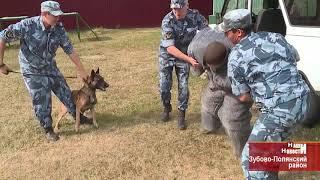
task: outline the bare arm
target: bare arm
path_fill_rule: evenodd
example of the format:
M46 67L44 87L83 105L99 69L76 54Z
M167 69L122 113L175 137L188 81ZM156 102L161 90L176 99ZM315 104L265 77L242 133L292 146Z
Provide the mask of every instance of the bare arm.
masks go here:
M0 65L4 64L3 63L3 61L5 46L5 41L2 39L0 39Z
M14 24L9 25L7 28L2 31L0 31L0 72L6 75L10 72L12 72L12 70L6 65L5 65L3 61L5 48L6 48L6 43L8 42L12 42L16 40L22 39L25 37L27 30L28 32L29 27L28 22L27 24L25 20L23 20L19 22Z
M160 46L165 47L168 53L175 57L184 61L191 64L194 67L200 66L199 65L196 60L191 57L188 56L180 51L175 45L175 40L174 31L172 25L172 23L170 23L170 19L168 18L164 18L162 22L161 29L161 34L162 34Z
M3 61L5 48L5 42L4 40L0 38L0 72L3 74L7 75L11 70L5 65Z
M186 55L183 53L178 49L174 46L169 46L167 49L168 53L179 59L180 59L188 63L190 63L193 67L197 67L199 66L199 62L198 64L197 61L191 57Z
M87 80L88 76L88 75L85 70L82 63L81 62L79 57L77 53L73 50L73 51L69 56L69 57L76 66L78 73L79 71L80 76L83 80Z

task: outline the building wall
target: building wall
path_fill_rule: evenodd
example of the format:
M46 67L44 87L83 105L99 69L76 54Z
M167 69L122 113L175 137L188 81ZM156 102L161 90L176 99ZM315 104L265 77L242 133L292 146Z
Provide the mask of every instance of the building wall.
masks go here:
M155 27L159 26L164 15L170 11L169 5L171 0L90 0L57 0L61 5L63 12L79 12L82 17L87 21L90 26L96 27L119 28L144 27ZM40 4L42 0L30 0L26 1L16 0L7 0L2 2L0 8L0 17L15 16L32 16L39 15L40 9ZM189 0L190 8L198 9L206 18L211 14L213 5L212 0ZM62 21L69 28L75 28L75 19L71 17L63 17Z

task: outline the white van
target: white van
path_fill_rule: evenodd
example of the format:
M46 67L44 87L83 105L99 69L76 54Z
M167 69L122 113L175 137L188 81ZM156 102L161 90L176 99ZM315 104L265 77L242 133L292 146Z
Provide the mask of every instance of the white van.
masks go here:
M219 0L214 0L214 2L224 3L220 12L215 14L215 11L213 16L209 17L209 20L213 19L217 23L209 25L213 28L217 27L216 24L222 22L222 18L226 12L234 9L243 8L249 9L252 13L252 17L254 25L254 31L265 31L276 32L284 35L288 42L296 48L299 54L300 58L298 62L298 67L303 77L306 81L311 89L312 93L310 100L311 105L303 124L308 127L313 127L315 124L320 123L320 109L319 111L320 103L320 0Z
M299 53L300 59L298 63L298 68L306 75L314 89L319 92L320 90L320 0L224 0L221 12L215 19L217 19L217 23L220 23L224 14L232 9L241 8L247 8L252 12L255 31L268 31L281 33L286 37L287 41L295 47ZM211 27L215 27L216 25L212 23Z

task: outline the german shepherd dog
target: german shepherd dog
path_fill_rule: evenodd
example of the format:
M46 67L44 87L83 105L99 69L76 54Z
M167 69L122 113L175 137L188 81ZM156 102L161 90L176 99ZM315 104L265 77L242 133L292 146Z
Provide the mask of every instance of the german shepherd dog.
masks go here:
M95 111L94 108L96 103L97 103L96 93L96 89L103 90L101 91L106 91L106 88L110 86L109 85L99 73L99 67L96 72L92 69L90 77L84 83L84 84L80 90L73 90L72 93L72 98L76 106L76 118L75 129L77 133L79 131L80 121L80 113L83 113L89 110L92 113L93 123L95 127L99 127L96 121ZM68 111L66 107L61 103L61 109L58 116L58 119L55 125L55 131L57 132L59 129L59 124L62 119L67 113Z

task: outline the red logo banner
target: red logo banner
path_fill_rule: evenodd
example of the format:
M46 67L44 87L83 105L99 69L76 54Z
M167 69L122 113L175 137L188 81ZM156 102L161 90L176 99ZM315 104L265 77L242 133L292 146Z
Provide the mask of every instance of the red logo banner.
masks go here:
M249 145L249 170L252 171L320 171L320 142L314 143L316 142L272 142L274 143L266 142L250 142Z

